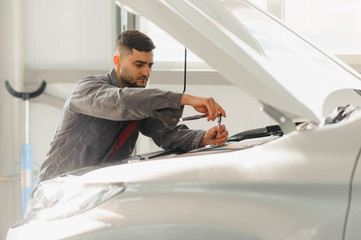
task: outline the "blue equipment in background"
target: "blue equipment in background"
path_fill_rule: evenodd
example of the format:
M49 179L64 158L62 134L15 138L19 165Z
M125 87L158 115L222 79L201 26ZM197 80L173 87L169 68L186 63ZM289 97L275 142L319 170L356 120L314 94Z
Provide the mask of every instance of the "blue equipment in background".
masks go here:
M6 80L5 85L10 94L18 98L22 98L24 101L25 135L25 143L21 147L21 158L20 162L15 163L14 166L13 173L14 177L18 179L15 174L15 167L20 164L21 166L21 214L23 219L23 217L32 192L34 183L33 168L34 163L33 158L33 153L32 146L29 140L29 99L37 97L44 92L47 82L43 81L40 87L36 91L32 92L18 92L13 89L10 85Z

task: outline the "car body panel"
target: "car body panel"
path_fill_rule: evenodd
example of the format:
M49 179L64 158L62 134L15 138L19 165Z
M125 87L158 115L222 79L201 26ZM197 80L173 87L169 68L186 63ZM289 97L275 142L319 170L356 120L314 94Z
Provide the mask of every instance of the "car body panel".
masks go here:
M96 208L75 216L56 220L31 222L28 229L26 224L21 230L13 228L7 237L14 239L34 238L39 239L79 239L98 239L102 236L111 239L141 239L152 234L159 234L159 239L168 239L155 230L165 226L173 232L172 239L184 239L185 232L180 231L187 225L199 230L204 227L204 231L222 229L225 237L232 236L245 237L242 239L340 239L346 207L346 200L347 186L341 184L336 185L310 183L306 184L285 184L281 183L259 184L222 183L216 184L212 182L187 182L167 183L153 182L151 183L129 183L126 191ZM193 232L187 232L192 239L198 239ZM180 233L174 232L176 228ZM201 236L201 231L196 233ZM14 237L17 232L17 238Z
M28 229L23 227L20 232L17 239L31 238L43 239L99 239L101 235L107 239L140 239L150 236L157 229L166 225L169 230L182 229L185 225L192 226L196 229L202 227L207 231L211 229L223 229L223 235L245 237L241 239L340 239L346 208L346 200L347 186L341 184L337 186L326 184L272 184L250 184L228 183L215 184L207 182L165 183L155 182L151 183L136 183L128 184L126 192L111 199L102 205L79 215L67 218L48 221L33 221ZM172 239L182 239L186 233L179 230L179 234L173 232ZM188 232L191 239L197 239L193 232ZM166 233L158 234L159 239L171 239L161 237ZM18 230L14 227L12 235ZM214 237L209 239L219 239Z
M207 154L193 157L192 153L183 154L176 158L145 161L124 165L114 166L100 169L87 173L82 177L88 182L109 182L120 181L124 182L165 181L214 181L267 182L271 181L278 182L331 182L348 181L358 150L361 146L361 134L353 134L355 129L361 124L361 118L347 124L332 125L314 131L302 132L294 132L262 145L247 149L214 154ZM328 163L334 167L333 171L327 172L322 171ZM236 147L238 143L228 144L227 148ZM309 170L312 165L312 171Z
M224 235L244 237L244 239L341 239L348 201L349 180L360 148L361 135L357 134L349 141L345 141L361 123L360 119L347 124L331 125L326 129L299 133L295 132L267 143L252 148L221 153L179 157L162 160L145 161L103 168L89 172L80 177L85 183L118 182L127 182L126 190L98 207L72 217L47 221L37 220L32 221L29 230L22 228L20 232L28 236L36 235L38 239L45 239L50 236L47 231L39 233L35 229L50 225L60 228L51 232L52 236L62 236L66 233L75 235L74 239L85 239L89 236L99 236L108 233L107 239L118 239L119 235L127 239L141 239L148 234L156 234L158 229L167 229L173 233L174 239L182 239L181 229L194 227L222 229ZM80 223L82 227L65 232L61 228L69 218L73 224ZM200 230L192 236L208 236ZM226 148L236 148L237 143L230 143ZM339 136L331 141L324 141L334 136ZM12 235L18 233L15 226Z
M352 185L349 186L352 190L350 197L348 218L348 222L345 233L345 239L359 239L361 235L360 223L361 221L361 204L360 206L361 200L361 165L360 167L361 161L361 149L359 150L357 162L355 162L353 175L349 178L352 180Z

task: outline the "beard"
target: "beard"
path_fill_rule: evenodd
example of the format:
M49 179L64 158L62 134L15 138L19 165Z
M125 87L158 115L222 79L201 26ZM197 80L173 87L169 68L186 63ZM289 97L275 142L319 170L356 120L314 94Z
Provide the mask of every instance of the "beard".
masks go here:
M127 84L129 88L130 87L136 87L145 88L147 84L148 78L144 76L141 76L135 79L130 77L120 76L122 82ZM138 84L139 80L141 82L145 82L144 84L140 85Z

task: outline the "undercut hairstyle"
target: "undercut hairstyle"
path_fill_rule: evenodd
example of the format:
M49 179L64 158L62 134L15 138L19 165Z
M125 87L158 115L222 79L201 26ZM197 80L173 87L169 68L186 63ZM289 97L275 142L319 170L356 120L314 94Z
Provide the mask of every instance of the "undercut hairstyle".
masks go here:
M146 52L151 52L154 48L155 50L155 46L152 40L145 34L137 30L128 30L119 34L119 35L116 42L116 52L119 53L124 48L131 52L132 52L132 49L136 49L137 51Z

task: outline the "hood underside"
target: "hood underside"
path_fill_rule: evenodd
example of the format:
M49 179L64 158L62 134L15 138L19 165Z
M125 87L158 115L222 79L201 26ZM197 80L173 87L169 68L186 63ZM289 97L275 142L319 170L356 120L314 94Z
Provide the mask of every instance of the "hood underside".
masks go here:
M268 105L292 119L299 118L305 118L320 123L323 117L323 109L327 98L334 92L347 89L351 92L355 89L361 89L360 75L337 59L324 53L291 30L279 21L256 7L247 1L237 0L194 0L190 1L170 0L117 0L118 5L129 9L140 14L159 26L199 56L228 80L259 100L260 102ZM348 95L348 94L342 96L343 103ZM332 101L337 107L337 99Z

